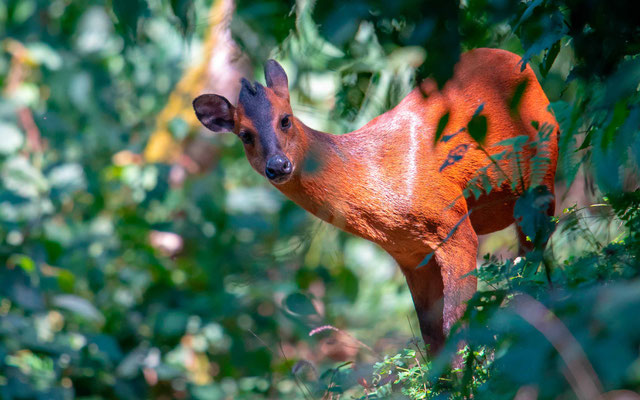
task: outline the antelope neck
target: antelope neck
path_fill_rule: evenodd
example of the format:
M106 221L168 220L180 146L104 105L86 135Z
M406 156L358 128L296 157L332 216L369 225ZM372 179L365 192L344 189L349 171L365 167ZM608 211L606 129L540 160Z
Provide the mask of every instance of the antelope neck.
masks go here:
M335 135L314 130L304 125L304 132L307 142L306 158L302 166L298 166L297 176L290 183L279 188L282 192L299 205L316 216L346 231L379 243L386 241L383 229L375 220L375 214L381 212L380 194L372 183L366 171L371 159L365 138L367 131L360 130L341 135Z

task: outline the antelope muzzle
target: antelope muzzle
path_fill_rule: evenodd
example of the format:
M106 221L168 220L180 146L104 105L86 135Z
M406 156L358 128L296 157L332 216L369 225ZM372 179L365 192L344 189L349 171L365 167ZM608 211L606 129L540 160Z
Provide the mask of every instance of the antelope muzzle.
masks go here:
M287 180L290 176L292 171L292 165L288 158L280 153L269 158L266 163L265 172L266 177L271 181L275 183L282 183Z

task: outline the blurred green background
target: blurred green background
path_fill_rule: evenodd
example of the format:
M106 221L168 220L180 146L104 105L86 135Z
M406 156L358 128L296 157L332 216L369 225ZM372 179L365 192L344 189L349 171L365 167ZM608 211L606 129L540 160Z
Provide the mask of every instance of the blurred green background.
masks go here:
M640 307L637 179L640 119L640 28L630 1L474 0L449 1L287 1L123 0L97 1L53 0L0 0L0 357L0 399L77 399L394 398L514 398L591 398L579 390L590 381L598 392L640 389ZM519 53L536 71L561 126L557 219L537 219L535 206L522 217L538 229L551 223L556 229L547 247L515 260L515 236L512 228L481 240L480 289L456 334L469 343L464 372L452 373L443 359L423 358L414 337L419 335L408 288L391 258L374 245L345 234L313 218L274 189L247 164L240 142L232 135L202 133L192 114L190 99L205 91L233 94L240 75L263 81L262 65L270 56L279 59L288 72L295 114L312 127L340 134L355 129L396 104L425 76L444 83L461 52L477 47L499 47ZM549 338L508 302L524 292L554 312L571 331L593 367L594 374L571 379L571 365Z

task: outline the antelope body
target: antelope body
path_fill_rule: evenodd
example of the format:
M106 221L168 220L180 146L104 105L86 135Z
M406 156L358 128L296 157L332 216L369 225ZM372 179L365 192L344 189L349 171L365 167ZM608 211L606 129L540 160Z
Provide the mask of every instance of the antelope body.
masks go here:
M557 122L548 109L549 103L530 67L521 70L520 57L507 51L492 49L477 49L462 55L451 79L439 91L434 81L426 80L391 110L377 117L360 129L343 135L333 135L313 130L293 116L289 100L288 79L282 67L271 59L265 66L266 87L243 80L237 108L219 95L201 95L193 101L196 115L207 128L217 132L232 131L243 140L247 157L254 169L268 178L275 187L306 210L337 227L378 244L396 260L405 276L411 292L424 340L436 351L441 347L452 325L465 311L465 302L476 292L476 277L464 276L475 269L478 247L477 235L501 230L514 222L513 210L517 194L509 183L500 184L496 171L489 170L488 182L494 186L477 199L462 197L466 185L491 161L464 129L480 106L487 121L487 134L483 147L493 154L505 148L495 143L525 134L534 142L539 131L533 126L550 125L553 130L544 150L550 161L541 183L553 194L557 152ZM537 153L533 147L520 153L520 172L525 189L531 182L530 159ZM448 112L449 118L439 142L435 140L439 121ZM519 87L523 88L515 113L510 106ZM501 169L514 177L513 163L501 162ZM432 252L427 265L418 266ZM519 239L524 245L524 235L519 231Z

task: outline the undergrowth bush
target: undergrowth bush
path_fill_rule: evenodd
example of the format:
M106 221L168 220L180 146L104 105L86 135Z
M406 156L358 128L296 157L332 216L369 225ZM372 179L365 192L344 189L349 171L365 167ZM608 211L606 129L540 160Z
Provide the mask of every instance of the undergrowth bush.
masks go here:
M539 398L593 398L615 389L614 395L629 396L640 390L640 359L638 351L640 344L640 266L638 262L640 211L640 191L610 196L602 206L612 215L600 215L602 219L620 228L613 240L603 241L603 237L584 229L589 210L566 209L559 219L556 234L565 235L567 231L580 231L595 246L594 250L562 260L556 259L551 247L542 255L538 250L516 259L501 260L488 255L476 273L482 287L470 301L465 315L457 325L443 353L434 360L427 357L428 351L415 342L409 347L374 364L372 375L358 380L361 393L360 400L390 398L431 399L447 398L510 399L527 390ZM457 357L459 365L452 369L451 357ZM463 350L458 350L459 343L465 343Z
M534 189L525 193L516 211L535 250L516 259L487 256L477 274L481 285L441 355L435 358L414 339L404 345L412 327L402 322L411 306L408 290L392 261L372 245L310 221L306 212L277 194L246 162L240 143L229 136L204 137L179 116L171 120L169 129L176 142L194 141L208 158L209 170L191 176L175 165L143 162L141 155L190 58L200 58L211 1L119 0L0 0L0 399L80 399L441 398L593 398L614 390L640 391L640 262L640 195L636 192L640 162L640 33L634 0L553 0L377 1L237 1L231 31L259 77L266 58L276 56L288 70L295 114L312 126L338 133L354 129L397 104L425 75L444 83L461 52L479 47L502 48L519 54L535 70L560 125L557 201L578 182L580 202L547 219L548 193ZM320 353L317 326L330 326L356 344L336 360ZM468 131L480 139L487 125L481 122ZM507 153L492 156L504 162L519 162ZM514 137L513 148L532 145ZM479 195L473 184L464 195ZM544 153L535 166L545 167Z

